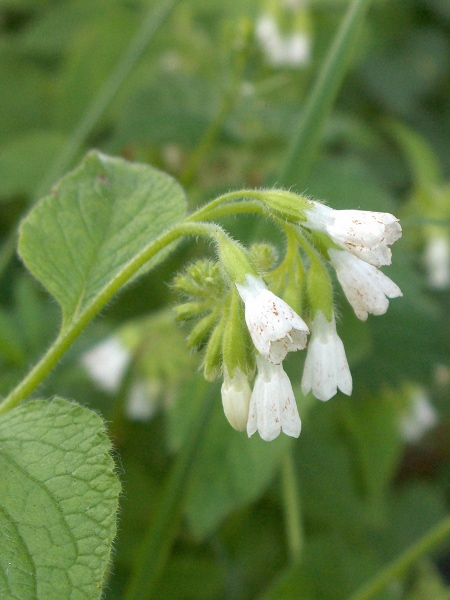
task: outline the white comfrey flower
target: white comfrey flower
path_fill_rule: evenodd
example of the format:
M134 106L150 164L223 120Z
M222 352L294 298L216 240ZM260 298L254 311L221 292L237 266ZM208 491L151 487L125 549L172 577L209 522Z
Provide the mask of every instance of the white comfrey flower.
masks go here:
M427 271L428 279L428 283L431 288L438 290L443 290L450 286L450 237L445 233L432 235L427 241L424 252L423 259L424 264Z
M252 392L247 377L240 369L236 369L233 379L229 376L228 371L224 366L224 381L221 388L222 403L225 415L227 419L233 428L238 431L245 431L248 417L250 398Z
M359 258L377 267L391 264L392 253L389 247L401 237L402 231L399 221L393 214L356 210L335 210L320 203L311 202L311 209L305 212L306 221L302 224L306 227L328 234L336 244L352 253Z
M389 305L389 298L402 297L402 292L398 286L378 269L372 265L367 263L346 251L332 249L328 251L331 262L336 271L337 277L349 302L353 308L357 317L363 321L367 319L369 313L375 315L385 314Z
M429 400L428 396L424 390L418 389L413 399L408 412L402 416L399 423L400 431L405 441L412 443L416 443L431 429L438 423L438 415L434 407Z
M275 364L281 364L288 351L296 351L305 348L309 331L308 327L300 317L288 304L268 290L262 279L248 274L246 284L236 284L237 289L245 305L245 319L254 344L257 349L266 359Z
M126 370L131 360L131 354L120 341L117 337L111 337L96 346L84 354L81 361L91 377L101 389L112 393L117 392L119 388Z
M256 36L262 47L270 64L275 67L298 67L307 64L310 59L310 54L311 46L309 37L302 33L298 32L288 36L283 36L280 32L277 22L271 15L264 15L258 19L256 27Z
M349 368L343 344L337 333L335 319L333 313L332 322L328 321L326 317L322 311L318 311L311 326L311 338L309 343L302 381L302 390L305 395L311 391L316 398L323 401L327 401L336 394L338 388L348 396L352 393L352 378Z
M251 436L258 430L262 440L271 441L277 437L281 431L292 437L299 437L301 430L301 423L292 387L289 378L283 369L282 365L274 365L261 356L256 356L258 371L251 398L247 429L248 436Z
M163 391L163 387L162 382L155 379L147 381L137 381L133 383L129 392L125 408L125 414L130 420L143 422L148 421L153 417L156 412L158 404L158 399L161 395Z

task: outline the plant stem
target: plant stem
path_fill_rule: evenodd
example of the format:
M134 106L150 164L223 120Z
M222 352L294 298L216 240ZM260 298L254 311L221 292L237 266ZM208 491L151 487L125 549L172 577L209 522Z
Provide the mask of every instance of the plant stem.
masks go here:
M332 106L344 79L351 54L355 49L356 42L360 28L368 8L370 0L352 0L338 30L308 98L297 130L294 135L282 168L276 179L285 186L296 185L298 189L303 189L306 184L311 168L314 163L323 127L331 112Z
M285 527L291 561L293 564L300 562L303 548L303 531L301 517L300 497L298 489L298 484L291 450L288 450L284 455L281 467L281 473L285 520Z
M96 96L75 129L65 147L47 172L38 188L38 197L48 192L49 187L69 168L88 137L109 106L128 77L135 65L154 37L158 30L168 17L180 0L164 0L166 1L152 5L141 27L132 40L128 48L100 91Z
M155 515L153 515L152 523L145 535L138 557L138 563L124 594L124 600L147 600L154 597L155 587L162 573L177 533L185 497L186 486L205 431L217 396L217 387L208 386L208 391L204 394L200 405L191 419L191 423L182 448L178 455L176 462L169 476L165 490L161 498Z
M443 542L450 534L450 517L447 517L434 528L420 539L379 573L370 581L364 585L347 600L369 600L384 589L392 580L401 576L421 557L432 550Z
M215 239L225 235L219 226L211 224L184 222L169 230L158 238L127 264L117 275L114 279L110 281L96 297L86 310L66 326L62 328L58 337L43 357L9 395L3 401L0 405L0 415L6 413L28 397L52 370L58 362L89 323L111 299L131 278L144 264L153 258L156 254L181 237L190 235L211 237Z

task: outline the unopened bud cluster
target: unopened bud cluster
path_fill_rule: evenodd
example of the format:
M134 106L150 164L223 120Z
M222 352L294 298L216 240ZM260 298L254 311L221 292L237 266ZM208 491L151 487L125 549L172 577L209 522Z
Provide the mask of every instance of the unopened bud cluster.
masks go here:
M258 431L263 440L272 441L281 431L293 437L299 437L301 424L291 384L282 364L288 353L307 349L302 384L303 394L311 392L320 400L327 401L340 390L349 396L352 391L352 379L343 343L337 332L332 282L328 268L333 268L348 300L360 320L367 320L368 314L381 315L387 311L389 300L402 295L399 287L378 269L391 263L391 245L401 237L401 228L397 219L391 214L352 210L336 211L322 204L289 192L270 190L258 194L267 213L287 234L287 247L284 257L279 261L276 249L267 244L256 244L247 250L222 231L213 238L218 248L219 261L200 260L174 279L173 287L183 294L185 301L175 308L179 319L192 321L192 329L187 341L189 348L204 349L204 375L208 381L223 375L222 400L225 414L231 425L239 431L247 430L249 436ZM252 391L250 384L256 366L257 372Z

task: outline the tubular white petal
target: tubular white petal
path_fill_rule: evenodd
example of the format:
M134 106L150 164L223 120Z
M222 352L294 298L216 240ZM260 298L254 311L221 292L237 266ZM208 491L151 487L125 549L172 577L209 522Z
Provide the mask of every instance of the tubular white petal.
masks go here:
M258 430L262 439L266 441L271 441L277 437L281 431L292 437L299 437L301 429L301 423L290 380L284 371L282 365L274 365L258 355L257 359L258 373L251 398L249 416L247 426L247 432L250 437Z
M402 293L399 287L390 279L375 267L359 259L346 251L329 250L330 261L336 270L337 277L349 302L353 308L357 317L363 321L367 319L369 313L375 315L385 314L389 305L388 298L402 297Z
M336 394L338 388L348 396L352 391L352 379L342 341L337 334L334 314L332 321L328 321L322 312L319 310L313 321L311 338L309 343L302 381L302 390L305 395L312 390L313 395L320 400L327 401Z
M402 230L398 219L393 215L388 213L354 210L334 210L322 204L311 202L312 208L305 213L307 219L304 225L311 229L323 232L329 235L335 243L365 261L377 267L391 264L392 255L389 246L396 242L402 235Z
M245 319L254 344L257 349L266 359L275 364L280 364L286 356L287 352L299 350L305 348L309 331L307 326L304 322L290 306L267 289L262 279L248 275L246 284L236 284L239 293L245 304Z
M225 415L227 419L233 428L238 431L245 431L248 418L250 398L252 392L246 375L241 370L237 369L233 378L230 377L225 366L224 371L224 381L221 388L222 403Z

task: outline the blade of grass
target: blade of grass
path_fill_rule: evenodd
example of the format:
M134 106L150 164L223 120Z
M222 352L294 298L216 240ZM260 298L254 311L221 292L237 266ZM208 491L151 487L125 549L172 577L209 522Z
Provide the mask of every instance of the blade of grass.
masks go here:
M125 82L139 59L170 14L180 0L166 0L151 7L141 27L137 32L126 51L109 77L84 114L61 153L50 167L40 183L34 196L36 200L46 194L53 183L69 169L86 141ZM16 248L17 234L15 228L8 236L0 248L0 278L2 277L14 254Z
M153 597L157 598L155 588L164 569L177 533L184 503L187 484L190 477L193 464L204 436L204 432L212 412L213 407L218 395L218 387L205 384L207 389L197 410L191 420L190 432L187 436L168 479L166 487L160 498L159 506L153 518L152 524L146 533L140 549L138 562L124 595L124 600L148 600Z
M127 79L139 59L150 43L161 26L166 20L180 0L167 0L161 3L157 2L156 7L152 6L138 31L132 40L128 48L107 80L102 88L86 111L67 144L48 171L38 189L38 197L48 192L49 187L69 168L88 137L92 132L98 122Z
M323 128L331 112L333 104L345 78L350 57L355 48L360 29L371 0L352 0L346 12L329 50L308 98L297 130L294 134L284 162L276 180L278 184L285 186L295 185L300 190L306 185L309 174L315 160Z
M363 586L352 595L348 600L369 600L374 597L379 593L391 582L395 579L404 575L407 570L424 555L430 552L444 542L450 535L450 517L447 517L386 567L379 572L374 578Z

